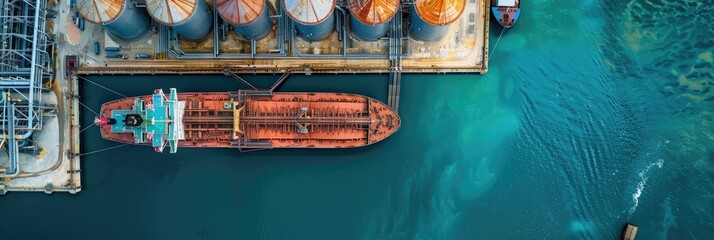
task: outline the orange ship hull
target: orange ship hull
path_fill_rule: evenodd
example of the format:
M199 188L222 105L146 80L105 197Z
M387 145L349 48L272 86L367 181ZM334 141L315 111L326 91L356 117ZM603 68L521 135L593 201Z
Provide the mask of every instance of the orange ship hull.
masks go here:
M186 102L182 118L184 139L178 141L178 147L222 147L245 148L347 148L365 146L383 140L398 130L400 123L398 114L379 101L361 95L334 93L278 93L254 91L241 91L237 92L212 92L178 93L178 100ZM128 98L111 101L102 105L100 113L102 117L111 117L113 110L131 110L137 97L149 103L151 95ZM111 126L104 124L101 128L101 136L106 139L124 143L135 143L133 134L128 132L113 132ZM149 145L147 142L135 144Z

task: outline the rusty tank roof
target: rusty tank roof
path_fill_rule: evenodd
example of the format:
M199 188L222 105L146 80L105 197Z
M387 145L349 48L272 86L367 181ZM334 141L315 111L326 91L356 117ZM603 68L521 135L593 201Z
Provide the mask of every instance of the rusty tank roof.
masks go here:
M77 0L76 6L78 13L85 19L90 22L101 24L105 24L114 20L120 15L126 0Z
M466 3L466 0L415 0L414 6L419 17L427 23L437 26L443 26L448 25L458 20L464 11Z
M168 25L174 25L185 21L194 13L197 8L197 0L146 0L146 8L148 12L153 18L162 23Z
M349 0L349 8L352 15L358 20L363 23L373 25L381 24L389 21L396 13L400 4L400 0Z
M266 6L266 0L216 0L216 9L223 19L232 24L237 25L241 25L248 24L256 20L261 14Z
M297 22L304 24L315 24L320 23L324 21L331 16L334 10L336 4L336 0L282 0L284 6L286 11L290 18Z

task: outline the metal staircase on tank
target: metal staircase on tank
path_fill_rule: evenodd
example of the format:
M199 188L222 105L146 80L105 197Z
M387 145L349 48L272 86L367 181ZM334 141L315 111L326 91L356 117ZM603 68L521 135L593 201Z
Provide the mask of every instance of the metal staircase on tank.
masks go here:
M388 98L387 105L396 112L398 112L399 103L401 78L402 72L403 40L402 23L403 19L402 17L404 8L400 4L400 10L398 10L396 14L390 22L389 41L389 61L390 59Z

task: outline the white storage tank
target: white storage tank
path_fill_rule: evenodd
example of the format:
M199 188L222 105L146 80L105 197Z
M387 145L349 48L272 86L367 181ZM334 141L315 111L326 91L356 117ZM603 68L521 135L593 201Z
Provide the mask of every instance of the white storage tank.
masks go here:
M203 38L211 32L213 23L213 15L207 3L203 0L146 0L147 10L150 16L157 21L162 24L170 27L180 35L189 40L198 40Z
M296 30L302 38L308 41L319 41L329 36L334 31L335 25L335 20L333 14L337 0L283 0L283 5L289 17L294 21Z

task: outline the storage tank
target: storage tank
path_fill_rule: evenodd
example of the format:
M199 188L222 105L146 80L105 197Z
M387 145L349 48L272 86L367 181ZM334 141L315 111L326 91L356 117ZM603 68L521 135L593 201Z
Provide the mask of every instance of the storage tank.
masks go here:
M146 7L150 16L161 24L171 27L175 31L181 36L189 40L198 40L203 38L211 32L213 23L213 15L205 0L146 0Z
M388 23L393 18L397 11L401 0L350 0L349 7L351 15L350 20L350 27L355 36L366 41L374 41L385 35L388 30Z
M336 0L282 0L284 8L288 15L295 23L295 27L302 38L308 41L317 41L328 37L334 29L335 21L333 14L336 2Z
M88 21L102 25L108 31L120 38L127 40L134 40L139 38L145 34L149 29L150 23L149 17L146 13L144 9L139 9L131 2L127 0L77 0L76 4L77 12Z
M411 17L412 21L411 32L415 38L428 41L437 40L443 37L449 29L452 23L458 20L461 16L465 8L466 0L415 0L412 10Z
M227 22L234 26L237 33L247 38L254 40L260 40L269 34L272 26L272 22L269 16L269 7L266 0L216 0L216 8L221 17Z

